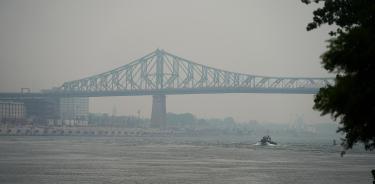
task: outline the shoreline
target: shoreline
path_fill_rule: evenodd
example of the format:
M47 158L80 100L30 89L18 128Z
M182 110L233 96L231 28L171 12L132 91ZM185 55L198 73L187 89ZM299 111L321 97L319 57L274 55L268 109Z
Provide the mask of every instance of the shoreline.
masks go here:
M15 127L4 126L0 128L0 136L54 136L58 135L65 136L161 136L172 135L177 133L176 131L168 130L163 130L147 128L148 129L140 128L134 128L112 127L71 127L65 126L61 127L55 126L37 127L31 126Z

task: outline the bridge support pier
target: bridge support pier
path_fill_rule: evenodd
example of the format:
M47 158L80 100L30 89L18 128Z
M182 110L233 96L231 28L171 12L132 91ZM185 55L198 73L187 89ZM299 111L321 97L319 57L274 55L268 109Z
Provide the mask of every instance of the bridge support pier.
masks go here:
M166 96L164 95L153 95L152 109L151 120L151 126L152 128L156 128L165 129L166 127Z

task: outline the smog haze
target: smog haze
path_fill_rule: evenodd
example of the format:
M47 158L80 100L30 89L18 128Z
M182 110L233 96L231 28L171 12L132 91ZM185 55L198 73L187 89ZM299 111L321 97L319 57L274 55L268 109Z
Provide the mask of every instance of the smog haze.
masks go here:
M317 6L308 6L298 1L274 1L268 0L238 1L218 1L214 0L200 1L176 1L172 0L150 1L139 0L127 1L68 0L64 1L37 0L29 1L0 1L0 80L1 92L17 92L24 87L28 87L35 91L61 86L64 82L78 79L101 73L129 63L159 48L179 56L204 65L235 72L268 76L299 77L333 77L321 67L319 55L324 52L329 29L325 27L317 31L306 32L306 24L312 20L312 12ZM167 111L177 113L190 112L199 117L216 117L221 118L230 116L239 121L255 120L262 122L289 123L302 116L306 123L331 122L330 117L322 117L312 109L314 95L278 94L248 94L172 95L167 96ZM152 97L147 96L137 97L112 97L90 98L90 111L112 113L115 107L117 115L135 115L139 109L143 117L150 117Z

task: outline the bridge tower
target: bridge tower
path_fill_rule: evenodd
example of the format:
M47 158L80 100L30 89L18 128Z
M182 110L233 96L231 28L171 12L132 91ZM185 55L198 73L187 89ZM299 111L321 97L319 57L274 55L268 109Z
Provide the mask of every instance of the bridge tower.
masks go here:
M166 127L166 96L163 94L159 94L161 95L153 95L152 109L151 120L151 127L156 128L165 129Z
M166 127L166 98L165 94L156 94L158 95L153 95L152 112L151 119L151 127L156 128L165 129ZM156 79L156 88L159 89L163 89L164 69L164 60L163 51L158 49L155 51L156 57L156 73L155 71Z

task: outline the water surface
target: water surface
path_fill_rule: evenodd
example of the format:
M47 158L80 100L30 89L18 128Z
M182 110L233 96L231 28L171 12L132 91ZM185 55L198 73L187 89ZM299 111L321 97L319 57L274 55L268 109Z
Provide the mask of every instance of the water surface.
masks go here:
M268 147L256 146L249 144L236 144L247 141L240 138L194 137L75 137L22 137L2 136L0 140L0 183L14 183L18 184L41 183L146 183L245 183L272 183L293 184L301 183L328 184L351 183L360 184L373 182L369 171L375 168L375 154L359 150L350 152L342 158L340 154L340 147L322 143L289 143L285 142L278 146Z

